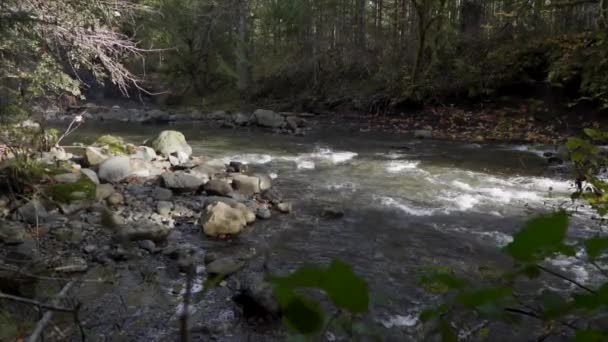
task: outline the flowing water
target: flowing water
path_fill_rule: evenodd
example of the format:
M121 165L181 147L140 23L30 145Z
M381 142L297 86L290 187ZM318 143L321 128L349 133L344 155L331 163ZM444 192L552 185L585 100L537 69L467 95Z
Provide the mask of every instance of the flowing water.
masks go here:
M416 315L435 298L427 294L417 285L417 271L426 266L446 266L463 273L472 273L481 265L493 267L509 263L499 249L513 239L512 235L530 215L551 210L568 203L573 184L556 170L549 167L542 154L545 149L519 145L481 144L420 140L406 140L402 137L376 133L363 133L343 127L326 127L301 138L255 131L208 128L194 124L170 127L184 132L196 155L246 162L255 170L261 170L277 176L273 183L295 207L293 215L275 215L272 220L255 223L252 229L238 239L239 246L268 250L270 268L278 272L287 272L305 263L324 264L336 257L352 264L356 272L366 278L375 297L384 298L373 305L373 319L387 330L408 331L416 322ZM131 125L95 125L80 130L76 139L90 140L98 134L118 134L133 142L140 142L167 127ZM554 260L554 264L583 282L588 280L590 273L572 258ZM345 216L339 219L323 219L320 213L328 206L342 208ZM585 227L592 229L592 221L580 217L576 234L585 234ZM191 242L211 246L201 234L200 241Z

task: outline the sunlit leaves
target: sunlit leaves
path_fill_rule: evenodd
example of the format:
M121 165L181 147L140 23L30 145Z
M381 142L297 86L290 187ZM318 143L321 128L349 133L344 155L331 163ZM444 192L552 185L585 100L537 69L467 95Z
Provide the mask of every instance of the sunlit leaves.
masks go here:
M357 276L349 265L339 260L334 260L328 268L305 266L285 277L275 277L271 279L275 286L275 294L281 306L287 325L303 335L317 335L321 330L324 323L324 316L319 304L298 294L296 290L304 288L314 288L323 290L338 308L354 313L362 313L368 311L369 301L369 294L367 284L363 279Z
M568 217L565 212L561 211L556 213L535 218L532 219L525 224L523 228L514 235L513 240L505 249L515 260L522 262L532 262L539 261L558 252L570 255L574 252L571 247L567 246L563 243L568 227Z

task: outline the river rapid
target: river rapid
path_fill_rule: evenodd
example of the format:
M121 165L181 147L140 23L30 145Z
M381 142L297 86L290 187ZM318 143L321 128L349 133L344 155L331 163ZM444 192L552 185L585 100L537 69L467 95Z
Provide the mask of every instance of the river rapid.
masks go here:
M511 263L499 249L511 241L512 235L531 215L571 205L570 196L573 186L562 168L549 166L543 154L555 147L488 143L474 143L410 139L384 133L363 133L347 127L331 126L316 129L306 136L298 137L244 129L235 130L214 128L193 124L169 126L184 133L196 155L248 163L251 168L273 174L275 187L293 204L294 212L289 215L275 215L270 221L258 221L244 234L231 242L210 241L201 234L187 241L208 250L249 250L266 251L269 271L284 274L306 263L327 264L335 257L352 264L356 273L368 280L373 299L370 318L391 340L402 340L413 337L418 313L438 298L423 291L416 281L420 268L431 266L450 267L458 274L475 275L479 267L499 267ZM149 318L129 327L140 331L128 333L129 339L166 340L168 329L174 332L177 326L174 312L166 316L160 311L179 306L179 296L161 305L154 301L182 281L175 276L175 282L167 281L159 287L143 289L133 296L133 316ZM212 333L220 341L282 340L276 326L264 329L229 323L238 319L239 312L222 297L224 292L210 292L194 306L200 316L194 315L195 319L207 320L215 326L228 325L225 331ZM92 141L100 134L117 134L129 141L140 143L168 126L88 123L76 133L71 140ZM562 258L551 261L554 265L584 283L593 275L574 258ZM591 232L596 227L586 208L579 208L581 214L575 215L573 237ZM329 207L344 211L344 216L337 219L322 218L322 212ZM103 293L115 290L92 290L88 301Z

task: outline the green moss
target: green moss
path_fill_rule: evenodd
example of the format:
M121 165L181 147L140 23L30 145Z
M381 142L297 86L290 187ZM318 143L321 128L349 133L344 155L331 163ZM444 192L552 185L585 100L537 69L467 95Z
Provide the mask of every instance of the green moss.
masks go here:
M99 137L95 143L95 145L102 147L108 152L112 154L117 154L122 155L128 153L124 140L120 137L109 135L104 135Z
M96 193L96 184L87 177L83 175L77 182L73 183L54 184L48 188L48 195L54 200L60 203L70 203L82 200L94 200ZM80 196L79 194L83 194L85 196Z

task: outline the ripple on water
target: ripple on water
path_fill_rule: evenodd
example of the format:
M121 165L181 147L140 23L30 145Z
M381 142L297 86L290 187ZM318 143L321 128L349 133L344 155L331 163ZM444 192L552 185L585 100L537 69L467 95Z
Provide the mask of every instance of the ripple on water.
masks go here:
M402 161L398 161L394 160L387 163L385 168L387 172L392 173L397 173L401 172L405 170L412 170L417 169L417 168L420 163L420 161L408 161L406 160Z

